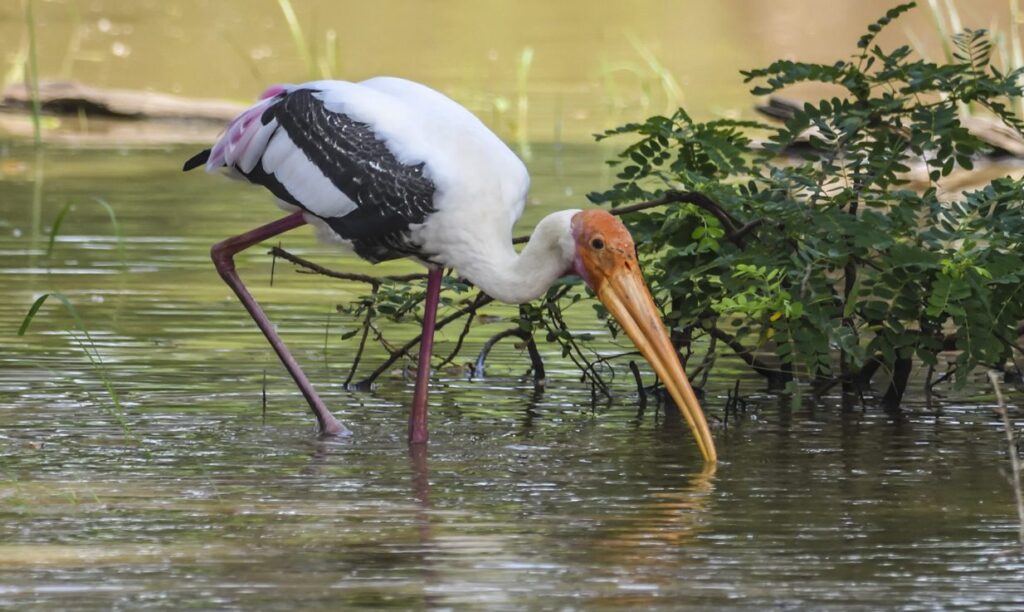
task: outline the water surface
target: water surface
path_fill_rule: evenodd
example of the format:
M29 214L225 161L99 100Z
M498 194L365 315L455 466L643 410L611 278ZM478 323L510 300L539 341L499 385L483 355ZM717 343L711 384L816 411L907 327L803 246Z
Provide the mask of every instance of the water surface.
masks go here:
M16 144L5 149L0 202L0 330L0 605L91 608L141 605L251 608L338 607L351 605L548 607L625 606L874 606L1014 608L1024 599L1024 573L1001 430L987 402L951 397L930 408L913 402L902 417L886 416L874 403L845 405L837 397L799 405L761 393L760 383L725 366L712 377L705 404L711 417L721 420L727 391L740 376L751 407L715 432L722 460L716 471L705 470L683 424L652 406L641 414L628 375L616 381L617 400L597 403L553 347L543 344L552 382L541 392L524 375L528 360L512 343L498 345L485 380L470 380L458 368L437 372L431 393L431 444L411 456L403 438L411 386L396 369L371 393L342 389L354 342L337 337L352 324L334 310L363 289L302 274L279 262L269 286L271 260L260 247L243 255L240 267L332 408L357 434L349 440L319 440L303 402L206 257L210 243L278 215L258 190L177 171L186 149L118 152L48 150L43 158ZM538 147L531 165L536 185L526 225L552 207L571 205L580 191L606 181L594 147ZM48 303L25 338L14 337L16 326L35 295L60 290L79 308L123 402L129 433L120 425L98 376L68 331L74 325L57 302ZM285 247L341 269L368 270L365 265L318 248L303 231L282 238ZM50 257L45 256L49 223L67 200L75 202ZM493 319L469 336L469 357L487 336L508 326L498 308ZM102 196L117 212L125 240L123 261L104 209L90 200ZM584 307L573 316L576 329L599 329ZM454 330L440 338L439 351L452 347ZM367 368L384 357L373 348ZM410 270L400 262L382 271Z

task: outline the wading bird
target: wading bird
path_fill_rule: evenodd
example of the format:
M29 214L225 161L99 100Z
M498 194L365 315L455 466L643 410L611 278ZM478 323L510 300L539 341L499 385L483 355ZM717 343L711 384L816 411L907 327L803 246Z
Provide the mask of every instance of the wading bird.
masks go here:
M511 245L512 229L524 209L530 179L522 161L473 114L444 95L419 83L382 76L357 83L330 81L274 86L265 92L259 102L231 121L221 139L183 164L186 171L205 164L207 172L225 171L228 176L266 187L290 215L212 246L213 264L260 327L305 397L325 434L348 432L330 413L235 270L233 255L262 241L308 223L321 241L343 245L370 262L409 257L429 268L420 356L409 423L409 443L427 441L427 394L433 333L443 268L452 268L494 299L514 304L537 299L560 277L576 273L589 285L661 378L687 422L706 462L716 461L716 451L707 423L639 270L632 238L619 219L602 210L564 210L543 218L520 254Z

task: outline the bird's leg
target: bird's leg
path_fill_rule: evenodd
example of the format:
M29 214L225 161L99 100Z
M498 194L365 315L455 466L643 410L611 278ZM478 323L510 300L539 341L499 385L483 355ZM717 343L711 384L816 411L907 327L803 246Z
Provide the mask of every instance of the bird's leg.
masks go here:
M424 310L423 329L421 337L419 357L413 402L410 413L409 421L408 440L410 444L421 444L427 442L428 437L427 420L427 400L430 371L430 364L442 275L442 267L429 270Z
M237 253L265 240L300 226L306 223L301 212L296 212L291 215L215 244L211 249L211 256L215 266L221 277L232 289L266 337L306 399L318 422L321 432L328 435L347 435L348 429L333 416L321 400L302 370L277 333L273 325L254 298L242 282L236 271L233 256Z

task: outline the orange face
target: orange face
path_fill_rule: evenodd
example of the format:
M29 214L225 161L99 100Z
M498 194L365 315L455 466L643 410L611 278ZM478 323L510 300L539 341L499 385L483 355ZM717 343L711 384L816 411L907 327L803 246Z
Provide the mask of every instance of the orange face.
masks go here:
M573 219L572 227L577 249L575 272L581 276L595 292L609 276L620 270L638 270L633 238L620 219L599 208L578 212Z
M659 312L644 281L637 262L634 242L628 231L619 219L605 211L593 209L577 213L572 219L572 230L576 245L574 271L582 277L604 304L662 380L688 424L705 460L712 463L717 459L716 450L704 414L679 361L678 355L660 318Z

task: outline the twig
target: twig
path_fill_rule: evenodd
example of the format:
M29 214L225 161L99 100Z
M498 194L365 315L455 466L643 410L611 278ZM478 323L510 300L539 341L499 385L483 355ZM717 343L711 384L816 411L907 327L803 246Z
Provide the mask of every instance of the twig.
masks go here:
M763 376L770 379L777 377L780 373L769 365L756 357L751 350L745 347L733 336L714 325L709 331L712 337L716 337L727 345L750 367Z
M474 364L473 377L483 377L486 375L485 368L485 362L490 352L495 345L502 340L509 337L517 337L525 340L529 334L516 326L515 328L507 329L497 333L490 337L483 345Z
M640 371L635 361L630 360L628 364L637 386L638 401L639 405L637 414L638 418L642 417L647 405L647 397Z
M690 373L690 377L695 379L700 375L700 380L697 384L698 387L703 388L705 387L711 370L717 358L716 347L718 339L716 336L712 335L709 341L705 356L701 363Z
M957 371L957 367L952 367L946 372L933 382L930 384L930 388L932 389L942 383L951 378Z
M273 247L268 253L274 256L282 258L294 264L314 272L328 277L366 283L377 289L384 282L390 281L397 282L406 282L426 279L428 275L421 273L398 275L374 276L364 274L348 272L340 272L329 269L293 254L279 247Z
M764 223L764 219L757 219L748 223L740 225L739 221L713 200L705 195L697 192L688 192L670 191L657 198L652 200L615 208L608 210L611 215L619 216L673 203L682 203L691 204L708 212L717 218L724 228L726 237L740 248L744 246L743 239L750 232ZM513 239L513 244L521 244L529 241L530 236L518 236Z
M275 276L277 255L272 255L271 269L270 270L269 286L273 287ZM276 248L280 248L280 242L279 242Z
M1024 548L1024 494L1022 494L1020 460L1018 456L1014 432L1010 421L996 373L989 370L988 375L996 395L998 407L996 411L1002 418L1007 441L1013 478L1013 485L1017 507L1019 523L1019 538L1022 548Z
M265 369L263 372L262 387L261 391L262 407L261 415L263 424L266 425L267 399L266 370Z
M476 315L476 310L470 312L454 347L448 355L439 363L437 367L442 367L452 362L460 351Z
M588 360L568 329L559 309L555 308L554 304L569 291L570 287L566 285L556 291L555 295L545 301L544 305L552 322L557 326L557 332L542 316L542 321L549 332L556 337L568 337L567 343L569 347L568 356L582 373L581 381L590 380L592 385L592 395L595 395L591 404L596 404L596 390L599 389L606 398L611 399L612 395L606 383L593 369L593 364Z
M924 386L924 392L926 405L930 410L932 406L932 389L931 384L935 370L935 365L930 363L927 370L926 379Z
M588 370L596 375L596 366L607 364L613 360L618 359L623 357L641 355L640 351L634 350L630 351L604 356L600 356L592 362L588 362ZM614 375L612 378L612 382L614 382Z
M485 377L485 362L490 352L497 343L508 337L517 337L524 342L531 361L531 370L534 376L535 386L544 386L546 377L545 369L542 358L532 335L521 328L515 327L497 333L487 340L479 353L474 365L473 377Z
M422 337L421 333L397 349L392 351L389 357L368 376L356 384L358 388L367 388L400 358L406 355L421 342ZM470 304L438 321L435 326L435 331L440 330L452 322L477 310L494 300L489 296L480 291Z
M362 326L362 335L348 375L343 384L344 388L348 388L357 370L362 357L369 334L372 323L372 318L376 311L371 304L366 304L367 311ZM378 289L374 287L371 292L375 295Z

